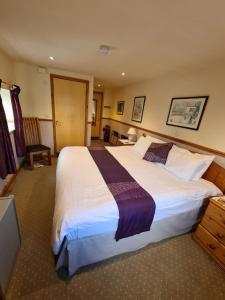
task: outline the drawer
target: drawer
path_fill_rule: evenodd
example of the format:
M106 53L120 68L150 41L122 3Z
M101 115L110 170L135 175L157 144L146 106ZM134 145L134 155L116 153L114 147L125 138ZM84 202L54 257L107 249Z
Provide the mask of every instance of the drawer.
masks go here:
M206 214L203 219L201 223L202 226L206 229L214 236L215 236L217 240L221 242L221 243L225 245L225 228L219 225L214 219L210 217Z
M223 245L219 245L221 246L215 251L215 257L218 258L225 266L225 247Z
M207 251L208 252L214 255L216 251L220 246L220 243L206 230L200 224L194 234L195 238L200 241L202 245Z
M208 218L212 218L214 220L220 225L224 228L225 228L225 211L222 209L221 209L215 205L211 203L210 204L207 209L205 215L209 216L208 217Z

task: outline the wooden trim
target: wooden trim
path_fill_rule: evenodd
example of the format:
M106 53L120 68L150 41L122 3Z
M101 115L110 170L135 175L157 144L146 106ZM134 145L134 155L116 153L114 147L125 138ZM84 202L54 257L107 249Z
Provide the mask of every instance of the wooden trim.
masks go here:
M40 121L53 122L53 119L48 119L42 118L38 118L39 122Z
M85 83L89 83L89 80L82 79L73 77L65 76L60 75L51 73L50 76L51 77L59 79L73 81Z
M84 139L85 139L84 141L86 147L87 145L87 136L88 124L87 126L88 118L88 114L89 98L89 81L87 80L85 81L78 81L80 82L84 82L86 85L86 92L85 107L85 135Z
M55 119L55 109L54 92L54 84L53 79L54 81L54 75L50 74L50 81L51 93L51 97L52 111L53 127L53 134L54 150L54 156L56 156L56 136Z
M212 153L219 156L225 157L225 152L211 148L194 143L181 139L177 138L161 133L151 130L137 126L134 124L132 124L117 120L112 118L108 118L102 117L102 119L113 121L124 125L133 127L140 130L157 135L161 137L162 137L173 140L173 141L187 145L192 147L197 148L204 151Z
M94 93L102 95L101 96L101 104L100 113L100 117L99 132L99 139L101 136L101 132L102 122L103 116L102 118L103 110L104 94L104 92L100 91L93 91L93 96L94 94Z
M11 177L9 179L3 187L3 188L0 192L0 197L5 196L6 193L11 185L15 179L16 178L16 174L11 174L7 175Z
M1 197L5 196L8 190L16 178L17 175L21 168L21 164L17 169L15 174L11 174L7 175L10 176L10 177L8 181L6 181L5 185L4 185L2 190L0 192L0 197Z
M52 111L53 132L54 146L54 154L56 157L56 136L55 117L55 109L54 90L54 78L59 79L73 81L84 83L85 83L86 87L85 112L85 125L84 140L84 144L87 145L87 131L88 113L88 108L89 90L89 80L87 80L76 78L58 75L56 74L50 74L50 79L51 93Z

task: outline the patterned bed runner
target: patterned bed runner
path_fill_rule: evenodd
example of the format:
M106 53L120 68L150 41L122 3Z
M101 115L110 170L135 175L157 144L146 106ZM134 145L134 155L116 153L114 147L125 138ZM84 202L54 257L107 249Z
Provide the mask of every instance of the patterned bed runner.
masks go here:
M149 231L155 214L155 203L151 195L144 190L118 161L103 147L87 147L90 153L102 175L117 204L119 212L119 221L115 238L117 242L120 239L135 235L145 231Z

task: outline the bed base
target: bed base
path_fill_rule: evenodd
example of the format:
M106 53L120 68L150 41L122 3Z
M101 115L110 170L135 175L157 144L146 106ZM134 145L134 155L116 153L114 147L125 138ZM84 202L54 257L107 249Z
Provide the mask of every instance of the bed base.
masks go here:
M65 280L75 274L81 267L93 264L121 254L136 251L152 243L158 242L162 240L186 233L191 231L199 220L199 214L200 208L199 208L164 219L155 222L154 220L150 231L139 234L128 238L122 239L116 242L115 237L115 232L111 232L107 233L83 238L74 240L69 240L65 238L63 245L57 260L56 269L60 278Z

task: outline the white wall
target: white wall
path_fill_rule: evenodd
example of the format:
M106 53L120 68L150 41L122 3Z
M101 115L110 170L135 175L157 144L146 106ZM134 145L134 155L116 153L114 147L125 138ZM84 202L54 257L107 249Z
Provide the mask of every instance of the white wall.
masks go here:
M103 107L102 116L103 118L107 118L111 117L113 105L113 93L112 89L108 89L110 88L104 90L104 96ZM105 107L106 106L108 107Z
M13 60L8 56L0 50L0 77L2 80L12 82L14 78L13 73Z
M90 105L93 98L93 76L89 75L84 75L65 71L52 68L48 68L47 73L38 73L38 66L17 62L14 64L15 82L21 87L20 102L22 107L23 115L26 116L33 116L46 119L52 119L51 89L50 82L50 73L54 74L71 77L87 80L89 81L89 97L88 121L91 121L91 114ZM52 132L44 125L49 126L46 122L41 125L42 131L42 135L45 135L45 139L49 141L48 145L52 145L53 141L53 137ZM88 128L87 140L90 141L90 128ZM48 132L51 135L46 136ZM92 127L89 124L88 127Z
M225 120L224 116L225 110L225 66L221 65L187 73L179 74L171 74L155 79L128 86L114 91L113 98L114 103L112 113L112 118L165 134L198 144L225 152ZM202 96L209 95L209 99L200 127L198 131L170 126L166 125L167 117L172 97L193 96ZM146 96L146 101L142 123L132 122L131 120L134 96ZM125 100L125 107L124 116L116 115L116 102L120 100Z

